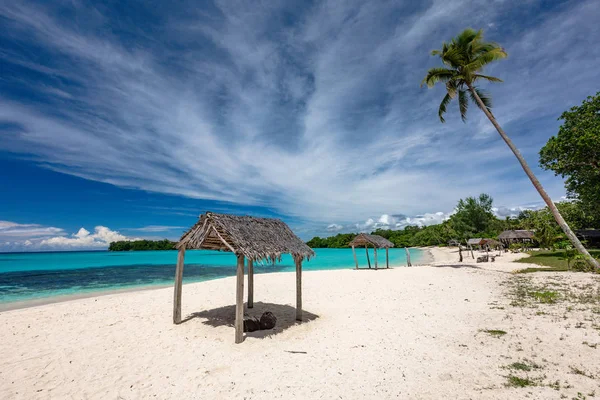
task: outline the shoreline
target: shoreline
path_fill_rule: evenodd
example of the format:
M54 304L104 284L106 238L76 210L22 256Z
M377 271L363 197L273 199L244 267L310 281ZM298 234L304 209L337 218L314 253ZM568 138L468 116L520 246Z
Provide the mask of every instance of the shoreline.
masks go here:
M164 289L164 288L173 287L173 282L163 284L134 286L126 288L106 289L85 291L81 293L51 295L49 296L23 300L0 302L0 313L11 311L67 302L79 300L112 295ZM413 266L423 266L430 265L434 259L433 254L427 248L413 247L422 251L418 264L413 264ZM198 284L216 280L224 280L232 276L224 276L222 277L190 282L184 282L184 285ZM343 270L355 270L354 267L342 268L335 267L316 270L305 270L304 272L332 271ZM255 273L255 275L266 275L278 273L289 274L295 273L292 271L276 271L264 273ZM407 267L406 264L395 264L391 263L389 269ZM388 268L383 267L378 270L384 270ZM360 269L364 271L369 269Z
M182 296L182 324L173 324L173 286L107 292L83 298L62 297L50 305L17 309L0 313L0 382L0 398L187 398L191 392L199 398L332 398L412 398L501 399L529 397L533 399L574 398L578 392L590 393L599 387L592 377L600 374L600 360L596 355L599 299L595 297L600 285L600 277L591 274L546 272L517 275L511 273L530 264L514 264L523 254L504 253L492 263L478 263L470 258L459 264L455 248L424 248L434 260L430 265L410 268L396 264L380 273L351 268L307 271L302 275L303 321L296 321L296 272L277 272L254 275L254 307L243 311L250 317L259 317L265 312L272 312L278 320L274 329L245 333L241 344L234 344L236 281L234 276L184 285ZM561 301L543 302L530 293L555 293ZM511 375L536 383L526 388L510 385ZM527 372L516 369L515 365L532 366ZM244 304L248 288L244 285Z

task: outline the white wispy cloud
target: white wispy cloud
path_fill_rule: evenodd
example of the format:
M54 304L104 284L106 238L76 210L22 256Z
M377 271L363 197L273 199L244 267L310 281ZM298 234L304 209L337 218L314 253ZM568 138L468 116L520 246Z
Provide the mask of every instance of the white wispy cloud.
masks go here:
M488 71L503 78L507 83L490 87L495 99L495 112L533 166L537 164L537 151L556 130L558 114L590 94L589 82L599 81L600 48L591 39L599 37L600 9L593 0L565 4L561 10L517 22L514 30L499 22L506 16L524 13L529 5L504 2L437 0L429 3L399 2L366 3L326 1L298 12L281 1L258 8L252 3L217 1L214 16L190 6L162 25L160 40L133 27L122 28L140 43L127 43L104 28L112 22L94 7L79 5L77 19L64 20L50 7L23 1L1 3L0 12L7 27L6 39L22 45L35 44L53 56L50 62L13 49L0 53L1 60L55 78L53 87L28 88L47 100L33 104L16 96L0 95L0 120L17 127L3 134L0 149L31 155L49 169L124 187L248 205L261 205L309 221L331 221L332 232L351 224L339 221L361 221L355 228L433 223L447 218L447 213L425 213L429 210L451 210L459 198L487 191L502 204L520 204L537 201L538 196L504 144L496 137L488 121L473 108L468 125L453 115L444 126L437 119L437 107L443 94L441 90L424 90L418 86L428 67L436 64L428 52L467 26L489 26L488 38L502 42L511 57ZM562 181L546 173L539 175L553 197L564 193ZM98 233L64 238L63 244L100 240ZM287 26L279 16L296 11L296 22Z
M138 240L141 238L129 237L103 226L95 226L93 233L82 227L76 233L69 235L65 230L60 228L43 226L38 224L21 224L9 221L0 221L0 252L19 251L75 250L94 249L98 250L108 248L109 242L127 240Z
M137 228L130 228L126 230L133 231L146 232L150 233L167 232L169 231L186 229L189 227L179 226L170 226L154 225L150 225L148 226Z
M24 224L8 221L0 221L0 241L16 240L24 238L26 239L33 238L41 238L53 236L65 235L64 230L60 228L43 226L38 224Z
M40 242L40 247L47 247L55 249L66 249L99 248L97 249L107 248L110 243L116 241L139 240L139 238L130 238L108 228L103 226L95 226L93 234L84 228L80 228L78 232L73 234L70 236L61 236L45 239Z

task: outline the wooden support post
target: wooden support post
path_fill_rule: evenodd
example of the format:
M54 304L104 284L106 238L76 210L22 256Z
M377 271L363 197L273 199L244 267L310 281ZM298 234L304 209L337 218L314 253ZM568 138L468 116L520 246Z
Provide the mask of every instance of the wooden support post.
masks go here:
M355 262L356 268L357 269L359 268L356 254L355 247L353 244L352 249Z
M377 253L377 249L375 246L374 248L374 254L375 268L377 271L378 267Z
M254 288L253 281L253 261L251 260L247 260L248 270L248 296L247 307L249 308L253 308L253 286Z
M177 324L181 323L181 309L182 287L182 280L184 267L185 247L181 247L179 250L177 261L175 277L174 290L173 317L173 323Z
M302 260L303 259L299 258L295 260L296 266L296 321L302 321L303 314L302 309Z
M390 249L386 248L386 268L389 268L389 250Z
M369 256L368 249L367 245L365 245L366 255L368 263L368 267L371 268L371 265Z
M408 249L406 247L405 249L407 261L407 266L410 267L412 266L410 258L410 253Z
M237 255L237 273L236 302L235 327L235 344L243 342L243 319L244 309L243 300L244 272L244 255Z

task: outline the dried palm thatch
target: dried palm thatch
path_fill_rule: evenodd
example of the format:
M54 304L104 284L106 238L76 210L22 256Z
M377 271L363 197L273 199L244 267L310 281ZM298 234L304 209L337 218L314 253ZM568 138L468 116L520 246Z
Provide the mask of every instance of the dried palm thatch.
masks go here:
M383 236L369 234L361 233L354 238L349 244L351 246L365 246L370 245L377 248L389 248L394 247L394 244L388 240L382 237Z
M204 249L226 251L245 256L249 260L254 261L267 260L273 262L281 260L281 254L290 253L296 260L309 259L315 255L314 251L295 235L282 220L270 218L259 218L247 216L239 216L207 212L201 216L196 224L182 236L176 247L188 249Z
M520 240L527 239L532 240L534 237L534 232L530 230L506 230L504 231L498 235L498 239L503 241L508 240Z

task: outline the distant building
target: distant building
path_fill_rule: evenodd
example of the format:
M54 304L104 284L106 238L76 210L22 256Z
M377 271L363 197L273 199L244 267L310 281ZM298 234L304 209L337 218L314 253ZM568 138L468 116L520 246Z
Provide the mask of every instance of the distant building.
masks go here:
M501 233L498 237L499 241L506 245L513 243L519 243L534 242L534 231L530 230L506 230Z
M470 238L472 239L468 239L467 244L472 247L478 247L482 244L483 240L483 238Z

